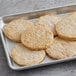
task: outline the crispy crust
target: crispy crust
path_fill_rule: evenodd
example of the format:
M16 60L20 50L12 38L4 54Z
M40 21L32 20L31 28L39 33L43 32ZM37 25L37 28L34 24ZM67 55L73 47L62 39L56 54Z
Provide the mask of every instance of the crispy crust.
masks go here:
M61 22L61 17L60 17L56 15L44 15L46 16L42 16L39 18L38 19L36 23L36 25L42 25L46 28L47 28L50 33L50 31L55 35L57 35L55 28L55 26L60 20Z
M21 40L21 34L22 32L30 27L30 29L33 25L34 27L33 23L27 20L21 19L18 19L14 20L9 23L5 26L4 25L3 31L6 36L11 40L16 42L20 42Z
M46 51L47 55L52 58L55 59L63 59L68 57L72 57L72 56L76 55L76 42L75 41L71 41L63 40L57 37L54 39L54 40L53 44L49 47L51 48L47 48Z
M70 14L69 15L59 22L57 23L56 27L56 31L59 37L60 37L67 40L76 40L76 12Z
M45 49L49 47L50 47L51 43L52 45L53 39L53 34L49 32L42 26L36 26L32 28L30 28L24 32L21 36L21 40L22 44L25 44L23 45L33 50L40 50Z
M28 66L41 63L44 59L46 55L44 50L38 51L32 51L29 49L28 49L21 44L17 44L17 46L16 44L11 53L11 57L16 64L23 66Z

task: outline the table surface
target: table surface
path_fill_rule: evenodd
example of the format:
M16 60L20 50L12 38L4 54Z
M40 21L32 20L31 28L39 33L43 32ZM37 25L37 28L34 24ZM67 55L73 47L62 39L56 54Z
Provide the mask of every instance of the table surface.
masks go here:
M63 63L51 65L49 66L38 68L28 70L18 71L14 71L10 69L7 63L6 57L4 51L1 40L0 38L0 76L68 76L66 75L71 76L76 76L76 62L75 60ZM49 8L53 8L57 6L63 6L69 4L69 5L74 4L76 3L76 0L0 0L0 16L2 16L12 14L27 12L35 10L43 9L47 8L45 9Z

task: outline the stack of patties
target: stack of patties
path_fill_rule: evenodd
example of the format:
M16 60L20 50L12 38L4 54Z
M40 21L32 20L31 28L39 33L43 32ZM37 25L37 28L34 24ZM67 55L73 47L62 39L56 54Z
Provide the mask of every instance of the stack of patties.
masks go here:
M11 40L17 42L17 43L12 50L11 55L11 59L12 57L13 61L20 65L24 66L35 65L33 64L38 64L43 61L46 55L45 53L45 49L49 47L50 47L50 46L52 43L53 39L53 35L52 33L47 31L45 28L46 27L40 26L34 26L34 24L28 20L20 19L15 19L17 20L13 20L5 26L4 25L3 31L6 36Z
M62 18L56 15L48 15L42 16L39 18L37 20L35 24L31 22L28 20L23 19L19 19L13 20L6 25L4 26L3 31L6 36L11 40L17 42L17 43L12 50L11 55L12 60L18 64L18 65L27 66L31 65L38 64L44 60L46 55L46 52L48 56L54 59L61 59L74 56L75 54L76 56L76 36L75 38L76 34L75 30L76 26L76 22L75 17L76 17L76 13L71 13L73 14L70 14L66 17L62 19Z
M75 42L76 38L76 12L74 12L65 17L60 21L56 24L55 29L58 36L54 38L53 44L50 46L51 47L46 49L46 54L47 52L48 56L54 59L61 59L74 56L75 54L76 56L76 40Z

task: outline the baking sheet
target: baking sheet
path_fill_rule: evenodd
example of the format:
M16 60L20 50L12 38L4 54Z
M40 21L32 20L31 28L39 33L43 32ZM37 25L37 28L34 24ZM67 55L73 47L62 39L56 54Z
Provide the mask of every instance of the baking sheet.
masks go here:
M71 5L73 6L68 6L51 9L43 10L33 12L20 14L7 16L5 17L1 17L0 20L0 34L3 44L5 51L5 52L7 59L9 65L11 69L16 70L20 70L33 68L47 65L58 63L70 60L76 59L76 56L67 58L66 59L54 60L50 58L47 56L46 56L44 61L41 63L36 65L28 66L19 66L13 62L11 58L10 59L10 54L12 49L16 43L10 40L5 37L2 31L3 27L4 26L10 21L14 19L21 18L28 19L34 22L35 22L36 19L41 16L47 14L51 14L55 13L61 16L62 17L63 17L69 13L75 11L76 11L76 5Z

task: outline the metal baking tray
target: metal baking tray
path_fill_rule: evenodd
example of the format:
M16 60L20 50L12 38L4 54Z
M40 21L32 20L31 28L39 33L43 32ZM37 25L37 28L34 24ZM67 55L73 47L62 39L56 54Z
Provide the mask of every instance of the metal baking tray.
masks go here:
M30 20L34 21L39 17L46 14L56 13L56 14L61 16L64 17L66 15L68 15L66 14L74 11L76 11L76 5L70 5L72 6L68 6L60 7L51 9L36 11L27 13L12 15L8 16L0 17L0 34L3 44L5 51L5 52L7 59L9 67L14 70L20 70L34 68L44 66L53 64L67 61L76 59L76 56L70 57L65 59L55 60L52 59L46 56L45 60L41 63L37 65L27 66L19 66L13 62L11 58L10 59L10 54L11 50L16 43L14 42L13 42L5 37L2 30L3 29L3 25L4 26L10 21L14 19L21 18L29 19Z

